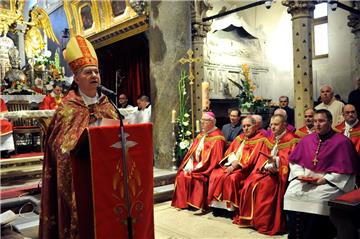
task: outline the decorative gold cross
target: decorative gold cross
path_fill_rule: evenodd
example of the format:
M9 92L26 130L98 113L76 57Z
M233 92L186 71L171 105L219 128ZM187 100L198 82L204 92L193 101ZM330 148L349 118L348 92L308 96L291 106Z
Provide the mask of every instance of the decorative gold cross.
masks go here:
M184 57L179 60L179 62L183 65L187 63L189 64L189 79L191 99L191 111L192 129L192 138L194 139L195 130L194 126L195 122L194 115L195 110L194 107L194 97L193 88L194 80L195 78L193 74L192 63L195 62L200 62L201 60L201 58L194 58L192 57L194 52L192 51L194 50L190 49L187 52L188 58L184 58Z
M314 159L313 158L312 162L314 166L317 165L318 161L319 163L318 158L318 156L320 149L322 141L320 138L319 141L315 154Z
M189 63L189 75L190 85L192 85L194 81L195 78L193 74L192 65L193 62L201 62L201 58L194 58L192 57L194 52L192 51L194 50L190 49L187 52L188 58L184 58L184 57L179 60L179 62L183 65L187 63Z

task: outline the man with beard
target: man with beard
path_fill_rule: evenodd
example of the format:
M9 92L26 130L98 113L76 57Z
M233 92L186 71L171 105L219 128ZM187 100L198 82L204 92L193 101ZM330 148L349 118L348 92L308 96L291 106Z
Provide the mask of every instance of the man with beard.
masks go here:
M349 139L343 135L335 132L331 127L332 123L332 114L327 110L322 109L315 111L314 117L315 133L305 136L300 142L294 151L289 157L290 171L289 180L290 182L284 197L284 210L287 210L288 226L289 234L288 238L301 238L305 239L310 238L334 238L336 235L336 231L329 219L329 210L328 201L332 198L339 196L354 189L355 185L355 175L357 171L357 156L354 147Z
M175 183L175 188L171 206L181 209L192 207L198 209L207 210L208 206L206 201L207 195L207 185L208 179L212 171L222 158L223 154L223 149L225 145L225 140L223 134L215 125L216 122L214 113L210 112L206 112L202 114L201 123L202 132L199 133L184 158L178 170Z
M304 119L305 125L297 130L296 130L295 134L299 137L302 138L307 135L312 133L314 130L314 110L310 108L309 108L304 111Z
M210 176L209 186L208 201L210 207L220 208L233 211L238 207L238 200L239 196L238 193L244 179L249 175L256 163L256 157L260 144L265 138L263 134L259 132L256 123L256 121L253 117L249 116L242 120L242 125L243 133L235 138L228 149L225 153L225 158L219 163L220 167L213 170Z
M233 222L242 226L254 227L258 232L269 235L273 235L285 232L285 218L282 211L283 196L287 186L287 180L289 171L288 164L288 157L295 147L298 141L296 135L286 129L286 120L283 115L272 115L270 123L272 134L260 144L262 144L257 155L257 162L252 172L244 182L240 192L239 207L239 214L235 217Z

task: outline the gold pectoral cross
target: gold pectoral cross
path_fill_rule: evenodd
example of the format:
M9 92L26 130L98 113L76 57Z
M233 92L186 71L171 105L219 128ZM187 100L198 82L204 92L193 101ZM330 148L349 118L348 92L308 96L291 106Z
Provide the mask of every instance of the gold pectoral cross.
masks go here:
M320 149L322 141L320 138L319 141L315 154L314 159L313 158L312 162L314 166L317 165L318 161L319 163L318 158L318 156Z

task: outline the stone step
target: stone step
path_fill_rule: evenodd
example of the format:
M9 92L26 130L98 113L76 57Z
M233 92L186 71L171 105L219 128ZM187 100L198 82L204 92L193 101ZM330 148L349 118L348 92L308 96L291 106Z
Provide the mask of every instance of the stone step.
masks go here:
M167 184L169 185L159 186L154 188L154 203L158 203L170 200L172 198L174 189L174 184Z

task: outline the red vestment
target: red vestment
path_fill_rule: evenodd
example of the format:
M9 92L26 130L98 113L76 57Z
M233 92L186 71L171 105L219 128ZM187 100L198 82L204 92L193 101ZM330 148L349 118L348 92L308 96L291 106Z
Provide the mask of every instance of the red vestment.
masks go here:
M1 119L0 117L0 136L4 136L12 133L13 129L13 127L11 123L7 120L5 119ZM1 104L0 112L7 112L8 110L6 104L3 99L0 98Z
M295 131L295 134L300 138L302 138L309 134L308 129L306 126L304 126L300 128Z
M358 155L360 156L360 119L359 122L351 129L350 134L350 139L353 143L356 149ZM344 133L345 129L345 121L343 121L343 122L336 126L335 129L337 132Z
M249 175L256 163L256 157L259 149L260 143L258 143L262 141L266 138L261 132L257 132L252 138L246 139L244 133L236 137L229 147L225 153L225 158L219 163L220 167L213 170L210 176L209 185L208 204L210 204L212 200L222 201L235 207L238 207L238 200L239 196L238 193L242 185L244 179ZM241 158L238 159L241 166L241 170L239 169L234 170L232 173L228 174L226 168L223 164L232 152L236 153L241 145L243 141L244 143Z
M90 120L105 118L117 119L117 113L106 96L101 96L98 103L90 107L86 106L81 96L77 95L74 91L70 91L67 96L63 98L63 102L58 108L50 124L45 144L46 146L44 154L41 201L41 208L39 234L39 238L50 238L48 239L62 238L66 239L79 238L78 231L78 220L74 190L70 152L75 146L84 129L89 125Z
M172 202L172 206L178 208L187 208L190 206L200 209L207 209L207 204L206 197L207 199L208 178L211 172L220 161L223 155L223 149L226 143L221 130L217 129L205 136L204 146L200 153L198 162L194 159L194 170L190 173L185 173L183 169L191 158L194 158L198 147L202 137L204 136L203 131L197 136L183 160L179 168L177 173L174 192ZM196 168L196 165L202 163L202 166Z
M360 156L360 119L357 124L351 129L350 133L350 137L349 137L353 144L354 144L357 154ZM345 121L344 121L335 127L335 131L339 132L340 133L344 133L345 129ZM357 174L356 184L359 186L360 186L360 173Z
M290 132L286 132L286 134L281 137L278 146L278 151L277 155L279 159L278 171L275 175L264 169L268 159L263 154L258 154L257 164L252 172L244 182L243 187L240 192L239 215L235 217L233 222L237 224L251 226L255 228L259 232L264 234L273 235L285 232L285 219L282 211L283 205L283 199L287 186L287 181L289 172L288 157L295 147L299 140L296 135ZM267 155L271 155L271 151L275 144L275 137L272 135L263 142L262 141L260 151Z
M40 110L52 110L57 109L62 99L61 95L60 97L59 95L58 100L55 96L54 98L51 94L47 94L49 95L46 95L39 107Z

